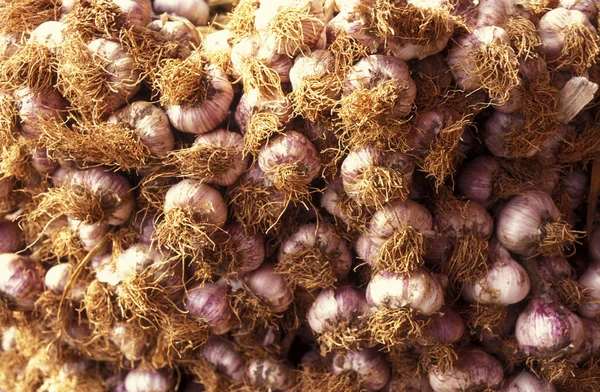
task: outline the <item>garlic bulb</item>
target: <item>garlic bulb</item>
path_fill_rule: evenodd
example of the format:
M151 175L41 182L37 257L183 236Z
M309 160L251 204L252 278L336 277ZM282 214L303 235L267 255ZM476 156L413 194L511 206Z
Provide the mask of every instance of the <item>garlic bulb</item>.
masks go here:
M227 333L232 327L232 313L227 296L227 285L218 283L205 283L204 286L189 289L185 295L185 307L190 315L205 322L211 327L211 331L216 335L221 335Z
M47 21L35 28L30 34L28 41L38 43L43 45L52 51L57 51L63 41L64 28L66 27L64 23L57 21Z
M424 243L426 237L432 232L433 224L432 216L426 208L410 199L405 201L388 203L374 213L368 225L368 236L375 247L377 254L374 259L368 256L367 262L373 267L375 271L386 270L409 273L417 266L424 263L423 257L426 249Z
M296 382L295 372L293 368L285 363L266 358L264 359L257 359L251 360L248 364L247 371L248 379L251 385L258 386L265 388L268 390L280 391L284 391L292 389Z
M161 19L153 21L146 26L150 30L155 31L166 40L172 42L176 42L178 44L177 58L188 58L194 49L200 45L201 41L200 35L193 24L186 20L178 20L180 19L169 20L161 18Z
M246 363L243 354L234 348L234 346L227 340L217 337L211 337L202 350L202 356L217 369L232 380L236 382L242 381L245 375Z
M569 247L576 238L568 223L562 220L560 213L549 196L545 193L536 191L528 191L514 197L504 205L498 216L496 227L498 239L508 250L524 256L532 256L540 253L549 256L555 256L562 255L565 248Z
M486 274L477 281L469 282L465 283L462 293L463 297L470 302L476 302L482 304L509 305L519 302L525 298L529 292L531 285L529 277L527 273L520 264L513 260L508 251L496 241L492 241L489 246L488 259L488 269Z
M11 253L0 254L0 268L3 272L0 279L0 291L7 300L9 304L14 306L17 310L24 311L29 311L33 309L35 301L43 291L43 280L34 262L28 258Z
M258 165L264 173L265 178L275 186L275 188L287 194L293 195L297 193L304 193L307 185L318 176L321 168L321 162L318 154L314 146L308 139L298 132L294 131L289 131L273 138L265 145L261 149L258 156Z
M234 114L235 121L243 135L247 138L246 133L257 133L256 128L261 124L257 124L254 116L267 114L275 119L277 123L284 125L290 121L292 113L291 107L285 96L277 92L273 94L266 94L257 89L254 89L244 92L239 101ZM245 140L246 146L248 144Z
M359 204L371 207L380 207L391 201L398 200L402 201L407 198L414 169L414 164L411 158L402 152L389 151L383 151L372 146L368 146L351 151L342 163L340 176L341 176L345 192Z
M488 155L481 155L466 163L462 167L456 179L456 188L459 193L469 199L479 203L488 209L493 202L494 198L493 194L494 188L494 174L501 168L496 159Z
M590 21L593 21L597 16L598 12L597 5L595 0L559 0L560 7L570 10L575 10L579 11L583 13L587 16Z
M448 64L458 86L466 92L470 92L482 89L487 92L490 97L500 104L508 100L510 92L520 84L518 73L519 64L514 51L510 46L510 39L505 30L496 26L486 26L477 28L470 34L459 37L448 53Z
M264 236L260 233L250 234L246 233L242 225L236 222L230 222L226 225L225 230L229 235L228 245L230 245L235 253L234 267L240 275L256 270L262 264L265 258L265 241Z
M541 379L529 372L524 371L522 372L508 377L503 386L501 392L556 392L556 389L552 383Z
M550 359L559 353L563 355L576 352L583 343L585 336L583 324L580 318L558 303L544 296L531 299L527 307L519 316L515 329L515 336L520 348L528 354L533 353Z
M24 236L22 231L18 223L7 220L2 220L0 223L0 253L15 253L19 251L23 247L24 243Z
M57 71L58 79L56 87L71 103L74 108L82 112L97 116L113 112L128 102L140 89L140 72L134 59L119 42L98 38L86 45L79 41L71 39L64 41L59 52L59 63Z
M588 302L584 301L580 304L578 312L584 317L591 319L596 319L600 313L600 262L596 261L588 265L588 266L582 275L578 278L578 283L588 290L587 295L592 301Z
M544 14L539 23L539 34L544 46L547 61L556 67L569 66L579 73L583 73L596 63L596 58L600 52L600 42L597 35L597 32L584 13L577 10L568 10L564 8L556 8Z
M267 263L263 263L259 268L245 275L243 279L248 289L255 295L261 298L273 312L279 313L284 311L289 307L293 300L293 294L291 290L287 285L282 275L275 273L273 264Z
M412 272L410 276L404 276L401 274L389 272L381 272L372 276L366 290L366 299L369 304L381 308L388 308L394 310L404 307L412 308L419 313L425 315L431 315L440 310L444 302L444 293L445 289L437 278L423 268L419 268Z
M285 274L288 281L308 289L328 287L337 282L343 282L350 271L352 264L352 257L346 243L338 234L334 226L325 223L302 225L287 239L281 244L278 258L277 271Z
M339 353L334 356L331 369L332 373L336 374L349 371L355 373L362 390L368 391L368 392L381 390L388 382L391 374L390 365L382 354L374 348L366 348L359 351L352 351L345 353Z
M109 334L110 339L119 349L126 359L133 361L141 360L147 348L146 346L148 337L145 331L135 323L127 322L116 322L113 326Z
M152 5L155 13L159 14L162 13L168 13L184 17L193 23L197 26L203 26L207 25L209 17L209 5L203 0L153 0Z
M224 225L227 219L227 209L224 200L217 190L198 181L190 180L183 180L170 188L165 197L164 212L167 213L172 210L178 208L189 210L193 217L206 222L219 226Z
M425 334L428 337L433 337L438 342L443 344L448 343L453 343L459 341L465 333L466 329L465 323L459 314L454 310L448 306L444 306L439 313L430 316L431 322L427 327Z
M277 53L294 57L301 52L308 52L318 41L325 26L322 0L278 0L275 4L271 1L262 0L254 15L254 24L256 29L265 41L271 41Z
M15 91L15 97L17 101L16 107L20 118L20 128L23 135L30 138L34 138L40 135L40 122L47 121L56 121L61 122L66 119L67 111L67 103L63 97L56 91L52 91L48 93L41 93L33 91L28 88L23 88Z
M175 141L168 118L164 111L149 102L137 101L113 113L108 119L108 123L119 124L123 124L135 131L139 135L140 139L149 149L152 154L159 157L165 156L169 152L173 150L175 146Z
M176 379L173 371L169 369L155 369L148 367L142 367L142 365L138 365L135 369L129 371L125 379L125 388L127 392L168 392L172 391L176 383Z
M375 89L385 87L392 90L396 90L397 96L392 107L386 113L386 115L393 118L399 118L405 116L411 111L413 103L416 97L416 86L410 75L408 67L405 62L398 58L392 56L376 55L371 55L364 58L354 65L348 73L347 79L344 86L343 95L347 96L357 89Z
M166 113L173 126L180 131L189 133L198 134L206 133L212 130L226 118L234 95L232 87L223 71L217 68L211 67L208 72L208 80L207 97L204 101L195 103L191 105L178 104L168 105L166 108Z
M503 380L504 376L502 366L498 360L481 350L475 349L470 349L459 353L459 357L448 371L441 371L436 368L429 371L429 381L432 388L435 392L446 392L465 391L469 390L476 391L498 388Z
M70 263L62 263L54 266L49 269L44 277L44 281L46 288L55 293L55 294L59 294L63 293L65 288L72 273L73 267Z

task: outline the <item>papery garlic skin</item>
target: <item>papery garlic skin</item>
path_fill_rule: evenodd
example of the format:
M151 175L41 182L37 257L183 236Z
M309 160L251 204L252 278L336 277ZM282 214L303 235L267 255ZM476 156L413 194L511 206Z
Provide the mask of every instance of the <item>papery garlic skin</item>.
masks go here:
M573 26L579 26L583 29L587 29L591 34L596 35L597 31L587 18L586 14L577 10L570 10L563 8L556 8L545 13L539 22L539 34L546 56L547 61L551 62L559 60L563 54L565 41L565 35L569 28Z
M28 311L33 310L35 302L43 290L43 280L35 264L29 258L11 253L2 253L0 256L0 268L3 272L0 276L0 291L3 297L7 299L9 304L13 305L17 310L24 311Z
M198 136L193 143L192 148L199 147L213 149L217 153L221 151L227 151L231 158L228 166L226 170L218 175L203 179L203 183L225 186L229 186L236 182L237 180L248 167L248 158L242 157L243 149L243 138L239 133L233 132L223 129L217 129L215 130ZM211 162L209 158L207 162L210 172L210 166Z
M171 187L167 192L164 205L163 210L166 213L175 208L181 208L189 212L193 218L198 217L203 222L213 224L220 227L224 225L227 219L227 206L221 194L214 188L199 181L189 180L183 180Z
M175 148L175 139L167 116L163 110L155 106L151 102L137 101L113 113L108 119L109 123L117 124L119 123L124 124L133 130L139 135L141 142L145 144L153 155L160 157L164 156Z
M226 119L234 95L233 88L222 70L212 67L208 70L208 76L210 83L206 100L192 105L173 105L166 107L166 113L173 126L177 129L183 132L195 134L201 134L209 132Z
M556 389L551 382L540 379L533 374L527 371L524 371L519 374L511 375L505 382L501 391L504 392L556 392Z
M264 359L254 359L248 363L247 376L251 385L260 386L271 390L282 391L289 390L295 385L296 380L293 368L282 362L266 358Z
M390 365L382 354L374 348L366 348L359 351L352 351L345 353L339 353L335 355L332 363L331 370L334 374L350 371L355 372L361 386L368 392L381 390L389 381L391 374Z
M587 295L588 298L593 300L589 302L585 301L580 304L578 311L581 316L591 319L596 319L600 314L600 261L590 263L584 273L578 278L578 283L588 290Z
M45 46L52 51L58 50L63 41L63 32L65 28L65 24L58 21L48 21L41 24L32 31L29 36L28 43L37 43Z
M129 24L131 25L143 27L150 23L150 19L152 12L152 4L151 0L113 0L116 5L121 9Z
M360 323L360 318L369 313L369 307L363 293L351 287L344 286L336 289L329 288L321 291L309 308L307 315L308 324L313 331L318 334L334 330L340 324L344 325Z
M584 13L589 20L592 21L597 17L598 11L597 1L593 0L559 0L560 7L570 10L576 10Z
M382 151L372 146L367 146L362 148L350 151L342 163L340 175L342 179L344 189L348 196L355 200L358 204L373 207L382 205L395 199L404 200L408 194L408 190L413 174L415 166L411 157L399 151ZM377 169L381 169L387 172L391 172L396 173L401 184L387 183L389 184L381 184L373 183L374 179L372 171ZM366 194L366 188L379 188L380 186L386 189L391 187L396 188L400 185L401 189L394 189L388 194L385 192L376 198L371 197L372 193Z
M286 165L295 165L303 183L308 184L319 175L321 167L321 163L319 155L314 146L307 138L298 132L294 131L288 131L269 140L269 142L261 148L258 157L258 164L260 168L265 174L265 179L274 182L278 167Z
M469 199L479 203L488 209L493 202L494 182L494 174L500 169L500 165L494 157L487 155L481 155L463 165L456 179L456 188L459 193Z
M67 114L67 102L57 91L53 91L45 93L36 92L27 87L15 91L16 106L20 120L20 130L23 135L30 138L34 138L40 136L40 121L49 121L54 120L60 122L65 121Z
M209 12L210 10L208 4L203 0L153 0L153 6L154 12L158 14L165 13L174 14L185 18L189 20L197 26L203 26L207 25L209 17Z
M202 350L202 356L210 363L235 382L241 382L245 376L246 364L243 354L235 349L231 342L221 338L216 337L212 337L207 343Z
M466 391L471 390L476 391L489 389L499 387L504 377L502 366L498 360L490 355L481 350L475 349L471 349L459 353L458 359L454 361L452 368L445 372L441 372L439 369L435 368L429 371L429 381L432 388L435 392L445 392Z
M260 113L267 113L275 115L281 124L286 124L290 121L292 114L292 109L286 97L276 92L272 94L266 94L257 89L244 92L239 101L234 113L234 118L243 136L246 132L247 126L253 115Z
M111 87L105 98L104 106L104 113L111 113L125 104L140 90L141 84L139 83L140 71L137 66L134 58L124 49L120 43L102 38L98 38L88 44L88 48L93 55L99 61L106 62L105 76L107 84Z
M262 233L248 234L244 231L243 226L236 222L229 222L225 228L230 237L230 242L234 249L239 260L237 260L238 273L243 274L256 270L263 262L265 258L265 239Z
M168 41L179 43L179 47L176 54L178 58L187 58L193 51L197 47L201 44L201 40L200 35L192 24L185 20L156 20L145 26L149 29L158 33ZM206 40L202 42L204 44Z
M520 348L526 352L551 357L560 352L566 353L576 351L583 343L585 336L584 328L581 319L558 303L546 297L540 297L531 299L526 309L519 316L515 329L515 336Z
M156 370L148 367L141 367L141 365L136 368L128 372L125 378L125 388L127 392L168 392L172 391L176 383L176 379L173 373L173 371L165 368Z
M292 235L281 244L280 250L279 259L299 253L307 249L315 248L328 257L328 261L333 273L336 277L338 281L343 281L347 276L350 271L352 264L352 257L346 243L338 234L334 226L326 223L317 224L311 223L309 224L301 225Z
M527 296L530 290L531 286L530 278L524 268L512 258L507 250L496 241L492 241L489 246L488 259L488 269L486 274L481 278L475 281L464 283L462 294L464 299L472 303L502 305L504 306L520 302Z
M510 251L525 256L531 256L540 252L540 243L546 235L545 226L546 222L559 220L561 215L551 198L545 193L537 191L527 191L514 197L505 204L498 215L496 226L497 236L501 244Z
M46 288L56 294L61 294L64 290L72 273L73 267L70 263L62 263L54 266L49 269L44 277L44 281Z
M444 303L444 288L438 279L424 269L419 267L408 276L403 276L402 274L389 272L381 272L372 276L366 290L366 298L368 303L373 306L380 307L386 307L394 310L404 307L408 307L424 315L430 315L439 311Z
M371 55L362 59L354 65L348 73L347 77L343 90L343 95L348 95L357 89L372 89L387 81L396 81L401 90L398 94L398 97L392 109L386 113L388 117L399 118L408 115L412 109L413 104L417 93L416 85L410 74L407 64L402 60L393 56L375 55Z
M275 73L279 78L281 83L286 83L290 81L289 76L293 62L286 54L277 54L272 45L260 42L257 38L245 37L232 46L230 64L234 78L245 77L251 78L259 76L252 74L253 69L248 69L248 66L257 63L268 68ZM259 88L264 86L257 85L253 88Z
M211 327L211 331L218 336L227 333L232 327L232 321L233 315L229 303L227 295L227 286L219 283L205 283L203 286L194 288L188 290L185 297L185 306L189 314L205 322Z
M15 253L19 251L23 247L24 243L24 236L22 231L17 222L6 220L2 220L0 223L0 253Z
M431 322L427 327L425 334L429 337L433 337L439 342L443 344L457 342L462 338L466 330L465 322L457 312L448 306L443 306L440 311L440 312L430 316Z
M244 276L244 281L249 290L255 295L261 298L273 312L283 312L289 307L293 300L293 294L284 279L283 275L275 273L273 265L269 263L263 263L259 268Z
M107 170L101 167L92 168L74 172L70 181L70 187L76 189L84 188L90 191L97 197L101 197L105 199L110 199L111 203L110 210L106 214L101 222L106 224L115 226L120 225L126 222L132 214L135 207L135 201L129 181L124 176ZM96 222L86 222L89 223L98 223Z

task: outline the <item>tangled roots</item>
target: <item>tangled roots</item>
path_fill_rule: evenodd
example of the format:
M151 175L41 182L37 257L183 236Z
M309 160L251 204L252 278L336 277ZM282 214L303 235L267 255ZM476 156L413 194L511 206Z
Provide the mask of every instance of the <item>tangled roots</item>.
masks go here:
M480 238L472 234L467 234L455 239L451 255L442 263L442 273L448 276L449 280L454 287L461 283L476 280L487 273L488 240Z
M275 267L275 272L283 274L289 284L293 287L299 286L308 290L321 289L333 286L337 283L337 279L333 271L328 255L323 253L318 247L306 248L297 253L283 255Z
M410 226L407 226L399 230L395 230L392 236L388 238L379 250L377 254L374 269L375 272L382 271L391 271L404 274L409 274L424 263L423 257L425 253L425 244L423 235Z
M386 347L403 344L408 339L415 339L421 337L423 329L429 324L430 320L422 319L418 318L414 310L409 308L403 308L393 309L386 307L381 307L373 311L368 321L368 329L374 341Z

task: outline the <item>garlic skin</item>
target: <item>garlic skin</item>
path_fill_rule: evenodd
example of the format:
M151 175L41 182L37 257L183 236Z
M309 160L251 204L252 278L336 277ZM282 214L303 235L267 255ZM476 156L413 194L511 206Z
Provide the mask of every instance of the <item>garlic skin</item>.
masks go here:
M111 87L106 97L103 97L105 106L103 111L106 113L111 113L127 103L139 90L141 85L138 81L140 76L140 72L133 57L122 47L120 43L102 38L98 38L88 44L88 48L95 58L99 61L107 63L105 73L106 83Z
M16 33L11 33L9 34L0 34L0 60L4 61L16 53L19 48L18 44L23 38L23 33L18 34Z
M490 0L481 0L477 6L476 27L495 26L500 26L506 22L509 17L516 12L515 1L513 0L502 0L498 1Z
M282 125L289 123L292 116L292 108L287 98L283 95L277 92L270 94L266 94L257 89L251 89L242 95L236 108L234 114L235 121L243 136L246 132L247 126L253 115L260 113L265 113L274 114Z
M269 140L269 142L261 148L258 157L258 165L263 172L266 179L278 186L276 178L278 167L286 165L294 165L303 183L308 184L319 175L321 167L321 163L319 155L314 146L307 138L297 131L288 131Z
M182 280L181 264L178 259L170 258L170 254L154 249L151 245L139 243L133 245L124 251L116 260L115 264L116 272L122 282L134 279L142 274L149 275L145 280L153 283L149 284L159 285L163 288L166 295L173 300L179 299L181 289L183 285Z
M278 259L280 260L286 256L290 257L307 249L316 248L323 254L327 256L332 271L338 281L344 281L349 273L352 266L352 256L345 241L339 236L334 226L326 223L310 223L301 226L287 239L281 244Z
M487 155L481 155L463 165L456 179L456 188L458 192L469 199L479 203L488 209L493 202L494 180L494 174L500 169L500 165L494 157Z
M380 272L372 276L370 281L366 289L366 299L369 305L381 308L386 307L393 310L405 307L411 308L423 315L431 315L439 311L444 303L444 288L438 279L424 269L419 267L408 276L397 273L387 272Z
M150 19L152 12L152 4L151 0L113 0L116 5L118 5L125 15L124 15L130 25L138 26L142 27L147 25L150 21Z
M41 24L30 33L27 43L37 43L45 46L52 51L58 50L63 41L63 32L65 28L65 24L59 21L48 21Z
M399 201L386 204L383 208L376 211L371 218L368 225L368 232L373 238L385 240L393 235L396 230L407 227L411 227L420 233L427 233L433 229L433 219L429 210L420 204L411 200Z
M35 92L29 88L27 87L15 91L16 106L20 120L20 129L22 134L26 137L31 138L37 138L40 134L40 121L47 121L54 120L60 122L66 120L67 112L67 101L56 91L52 91L48 93L39 93Z
M336 8L340 10L338 14L330 20L327 26L327 30L333 32L341 30L372 51L376 51L379 47L381 43L380 37L374 37L368 33L368 23L364 15L354 10L359 5L369 6L374 7L373 0L365 0L361 1L355 0L347 0L345 1L336 1Z
M0 253L15 253L19 251L23 247L24 243L24 236L22 231L18 223L12 221L6 220L2 220L0 223Z
M410 377L403 375L398 376L393 374L390 380L386 386L383 390L385 392L434 392L430 385L427 377L423 376L415 375Z
M202 350L202 356L217 369L226 376L235 382L240 382L244 379L246 368L246 363L243 354L235 349L231 342L222 338L216 337L211 337Z
M76 233L80 240L82 249L89 251L94 248L97 244L101 242L110 229L110 225L102 222L88 223L72 218L68 218L68 224L72 231Z
M247 374L248 379L251 385L263 387L270 391L272 390L279 391L286 391L291 389L296 383L296 379L293 368L284 363L270 359L265 358L263 359L254 359L248 363Z
M133 130L139 135L140 139L149 149L152 154L159 157L164 156L175 148L175 139L171 129L168 117L163 110L155 106L151 102L137 101L115 112L108 118L108 122L114 124L124 124Z
M548 64L559 60L563 54L566 35L569 34L569 29L576 26L579 28L588 30L591 35L596 36L597 32L584 13L577 10L570 10L563 8L556 8L545 13L539 22L539 36L542 42Z
M560 220L561 214L550 197L545 193L537 191L527 191L514 197L505 204L498 215L496 226L497 236L501 244L510 251L523 256L532 256L540 252L541 242L547 234L545 228L546 222L551 222Z
M407 64L402 60L393 56L375 55L371 55L362 59L355 64L348 73L346 81L344 85L343 92L344 96L348 95L357 89L372 89L387 81L395 80L402 89L393 108L386 115L392 118L399 118L408 115L412 109L413 104L417 93L416 85L410 74Z
M290 81L289 76L293 62L286 54L277 54L274 47L257 39L259 38L245 37L231 47L231 54L230 63L233 76L236 79L240 77L245 78L259 77L261 76L252 74L253 69L248 69L248 65L259 64L268 68L277 74L281 83L286 83ZM260 88L262 85L254 85L253 88ZM243 83L249 83L245 79Z
M360 319L361 317L369 314L369 307L363 293L351 287L344 286L336 289L330 288L322 290L311 305L308 311L307 316L308 323L311 329L317 334L321 334L325 332L335 330L338 325L360 325L365 322Z
M125 378L125 388L127 392L168 392L172 391L176 384L176 378L172 370L166 368L160 369L153 369L149 367L141 367L141 365L128 372Z
M188 211L193 218L198 217L204 222L216 225L220 227L224 225L227 219L227 206L221 194L214 188L199 181L186 179L181 181L170 188L167 192L164 205L163 210L166 213L175 208L181 208Z
M263 262L265 258L265 238L261 233L247 234L242 225L236 222L231 222L226 225L225 229L230 237L229 241L236 252L238 273L243 274L256 270Z
M58 162L57 162L48 156L48 151L43 148L36 148L32 151L30 160L31 164L36 171L42 175L46 175L50 174L55 171L58 166Z
M275 5L272 1L262 1L254 14L254 25L264 41L271 42L277 53L293 57L314 47L318 41L325 26L322 0L278 0Z
M383 151L372 146L367 146L362 148L350 151L342 163L340 175L342 179L344 188L348 196L355 200L358 204L373 207L383 206L382 205L395 199L404 200L408 194L407 189L411 181L415 166L413 160L407 155L398 151ZM397 174L399 178L397 179L402 184L389 183L382 186L386 189L391 187L396 188L401 187L401 189L393 189L391 193L385 192L378 194L378 198L373 198L371 191L367 194L365 188L379 188L382 184L372 182L380 179L374 179L373 170L379 169Z
M443 306L439 312L431 316L431 324L428 325L425 333L428 337L432 337L442 344L458 342L463 336L465 334L466 328L464 321L460 315L453 309L447 306Z
M516 154L510 149L504 141L505 136L510 132L515 131L522 132L526 132L525 127L526 127L525 118L520 114L507 114L496 110L488 120L485 125L484 140L486 146L494 156L504 158L527 158L535 155L540 151L537 147L532 145L528 150L520 152Z
M346 353L339 353L334 356L331 368L332 373L336 374L349 371L355 372L361 387L368 392L381 390L389 381L391 374L390 365L382 354L375 348L366 348L359 351L350 351Z
M471 34L458 37L457 42L449 49L447 61L451 71L458 86L467 92L471 92L481 88L481 81L479 77L474 77L475 65L468 61L470 53L476 51L483 45L505 45L510 46L510 40L508 35L504 29L496 26L485 26L474 29Z
M559 3L560 7L569 10L574 10L579 11L586 15L586 16L591 22L597 17L598 11L597 5L595 0L560 0Z
M259 268L245 275L243 279L248 289L255 295L261 298L269 307L273 312L280 313L285 311L289 307L293 300L293 294L284 279L283 276L274 272L274 266L270 263L263 263Z
M578 310L579 314L588 319L596 319L600 314L600 261L595 261L597 262L590 263L587 268L579 278L578 283L588 290L587 295L597 303L591 302L582 302L580 305Z
M126 222L132 214L135 207L135 201L129 181L121 175L107 170L101 167L87 169L73 172L70 182L70 188L77 189L83 188L88 190L98 197L112 201L110 210L110 214L106 214L101 222L109 225L116 226L120 225ZM98 223L96 222L86 222L89 223Z
M496 241L491 241L489 246L488 257L488 271L483 277L473 282L468 282L464 284L462 294L463 298L472 303L501 305L505 306L517 303L524 299L529 293L531 286L530 278L524 268L512 258L507 250Z
M218 336L227 333L232 327L232 321L233 315L229 303L227 295L227 286L219 283L205 283L203 286L190 289L187 292L184 301L185 307L190 315L205 322L211 327L211 331Z
M177 15L186 18L197 26L203 26L207 25L209 17L209 12L210 10L208 4L203 0L153 0L152 4L155 14L167 13Z
M150 22L146 27L150 30L157 32L161 36L168 41L179 43L179 47L175 57L186 59L191 54L193 50L201 44L201 39L199 34L194 25L186 20L165 20L161 18L161 19ZM202 41L203 45L206 41Z
M445 372L441 372L437 367L429 371L429 382L432 388L436 392L474 391L490 389L499 387L503 380L504 376L502 366L498 360L481 350L475 349L469 349L459 353L458 359L454 361L452 368Z
M35 301L43 291L43 280L34 263L29 258L11 253L2 253L0 256L0 268L3 272L0 276L0 291L5 299L19 311L29 311L33 310Z
M206 100L190 106L186 105L173 105L166 107L166 113L171 123L177 130L188 133L197 134L201 134L209 132L226 119L234 94L233 89L227 77L222 70L211 66L208 70L208 76L210 83Z
M565 354L577 351L584 341L585 335L583 324L580 318L558 303L544 296L531 299L527 307L519 316L515 329L515 336L520 348L528 354L533 353L547 357L552 357L559 352Z
M242 157L243 147L243 138L239 133L233 132L223 129L218 129L208 133L199 135L195 140L191 148L201 147L214 149L216 151L227 151L232 156L229 167L227 167L226 171L216 176L203 179L203 183L225 186L229 186L236 182L243 172L247 170L249 162L249 157ZM210 158L207 163L210 167Z
M523 371L519 374L516 374L511 376L506 379L500 392L556 392L556 389L551 382L542 380L537 377L533 374L527 371Z
M596 224L592 230L592 232L588 234L588 256L592 262L600 262L600 224Z
M147 340L148 337L144 335L144 330L134 323L120 322L116 322L113 326L109 334L110 340L116 345L127 360L132 361L141 360L146 350Z
M49 269L44 277L44 281L46 288L56 294L62 294L64 291L70 277L72 273L73 267L70 263L62 263L54 266Z
M571 170L567 175L562 178L562 183L567 194L568 194L570 201L570 206L571 210L575 210L581 205L582 205L585 199L585 196L589 181L588 173L580 170Z
M585 339L580 349L573 355L569 357L570 361L577 364L583 364L591 358L597 356L598 350L600 350L600 323L596 320L592 320L584 318L581 320L584 326L585 334Z

